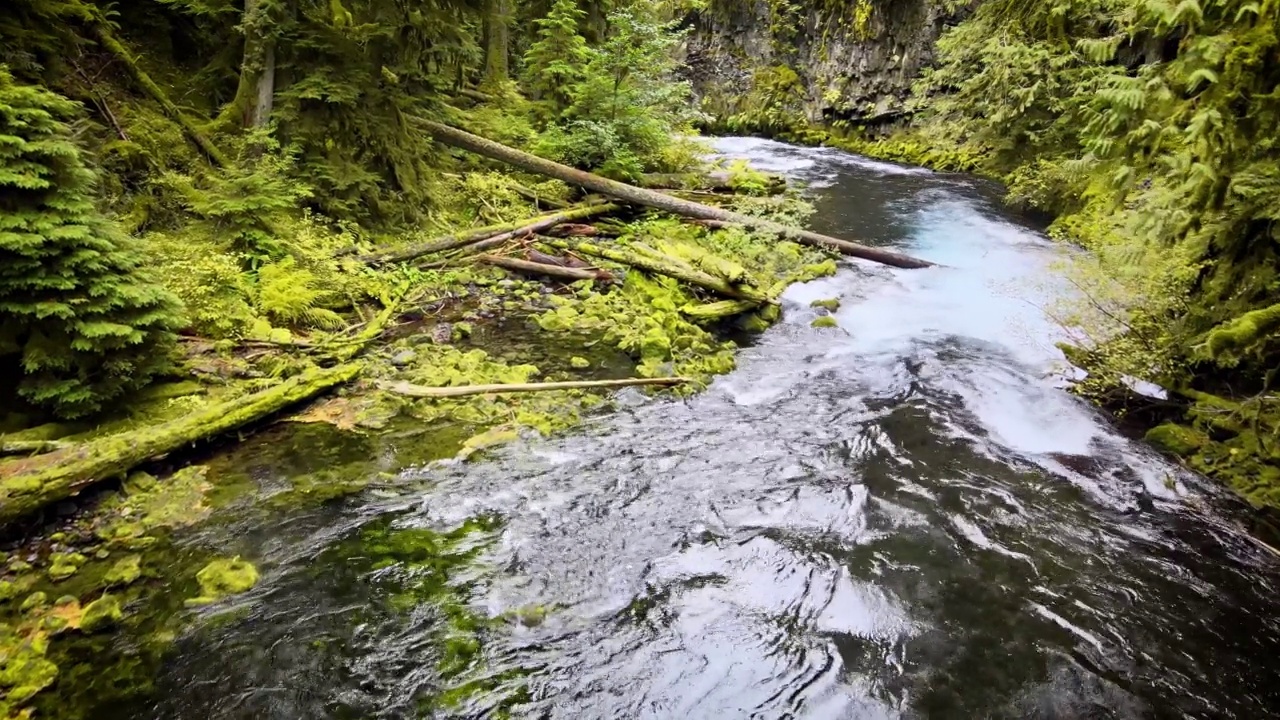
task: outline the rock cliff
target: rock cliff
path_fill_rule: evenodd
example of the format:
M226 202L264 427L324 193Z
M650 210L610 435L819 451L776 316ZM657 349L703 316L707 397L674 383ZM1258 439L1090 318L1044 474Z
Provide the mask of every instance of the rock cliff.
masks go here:
M932 59L935 41L945 28L961 20L973 3L954 0L711 0L707 8L690 16L691 31L685 49L688 75L705 111L720 120L760 110L765 104L809 122L845 120L874 132L888 128L905 118L911 84Z

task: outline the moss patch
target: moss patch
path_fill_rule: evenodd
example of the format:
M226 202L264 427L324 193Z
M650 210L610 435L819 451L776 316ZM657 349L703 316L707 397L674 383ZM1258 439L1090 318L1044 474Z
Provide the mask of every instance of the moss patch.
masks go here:
M227 596L248 591L257 584L259 577L256 567L250 562L237 558L213 560L197 573L197 580L201 589L201 595L186 602L190 606L197 606L209 604Z
M812 328L835 328L839 326L837 320L832 316L826 315L814 319L810 324Z

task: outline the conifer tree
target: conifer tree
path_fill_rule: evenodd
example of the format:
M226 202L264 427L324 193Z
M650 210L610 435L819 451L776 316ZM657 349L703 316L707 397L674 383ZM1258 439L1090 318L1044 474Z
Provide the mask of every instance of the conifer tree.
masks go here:
M0 65L0 368L20 375L16 391L29 402L65 418L81 417L101 409L104 404L144 385L166 365L173 329L179 325L177 301L142 271L142 256L131 239L94 208L92 197L95 175L82 161L67 124L80 110L75 103L42 87L20 84Z
M537 40L530 47L525 56L525 78L527 86L535 98L545 103L553 117L571 105L575 85L581 81L590 53L586 40L578 30L584 14L575 0L556 0L547 16L537 21Z

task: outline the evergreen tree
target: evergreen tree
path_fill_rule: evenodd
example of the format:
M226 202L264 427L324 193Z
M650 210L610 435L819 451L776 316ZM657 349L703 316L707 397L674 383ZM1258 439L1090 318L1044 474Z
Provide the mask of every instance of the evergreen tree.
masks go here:
M574 86L583 79L590 52L586 40L578 30L584 14L575 0L556 0L547 16L537 21L537 40L525 54L525 84L535 99L541 100L549 116L555 117L572 104Z
M83 163L66 122L77 114L77 104L44 88L20 84L0 65L0 361L19 370L18 393L28 401L67 419L86 415L128 392L143 386L165 366L179 308L176 300L142 272L142 257L132 240L95 209L91 196L96 176Z

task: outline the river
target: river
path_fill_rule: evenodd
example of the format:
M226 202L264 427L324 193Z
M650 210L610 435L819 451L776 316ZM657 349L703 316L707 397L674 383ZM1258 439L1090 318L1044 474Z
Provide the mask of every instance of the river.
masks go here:
M205 531L259 563L264 580L247 596L202 615L166 656L152 691L101 707L99 717L231 719L470 717L593 718L1257 718L1280 712L1280 608L1274 559L1227 526L1241 506L1212 485L1171 465L1062 388L1059 327L1049 316L1065 289L1052 270L1065 252L998 204L998 190L981 181L761 140L722 139L718 151L809 182L817 210L813 229L905 250L941 264L928 270L897 270L860 264L786 292L784 320L742 349L738 369L689 400L653 400L623 392L615 409L558 438L520 441L474 462L411 466L361 495L297 513L252 514ZM811 300L840 298L837 329L812 328ZM287 464L255 471L265 485L290 472Z

